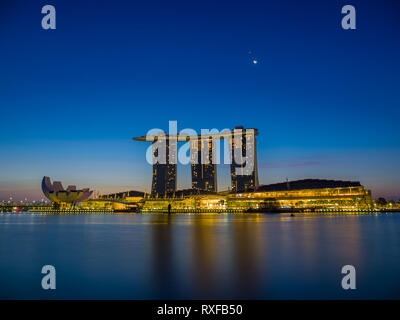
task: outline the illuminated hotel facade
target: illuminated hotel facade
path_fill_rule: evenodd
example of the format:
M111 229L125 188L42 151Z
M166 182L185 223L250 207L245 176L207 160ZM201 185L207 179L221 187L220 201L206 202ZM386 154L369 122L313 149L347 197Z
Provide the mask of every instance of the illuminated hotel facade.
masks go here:
M275 210L322 211L368 211L374 209L373 201L369 190L367 190L358 182L328 180L310 179L301 180L261 186L256 190L239 193L233 193L203 194L199 195L193 192L192 194L184 190L179 191L174 199L167 198L161 199L145 198L141 207L141 212L162 212L167 210L169 204L171 204L173 212L270 212Z
M245 129L242 127L236 127L233 135L231 147L231 188L232 192L244 192L253 189L259 185L258 176L257 151L256 136L258 133L257 129Z
M172 193L176 191L177 185L177 141L175 140L160 136L158 140L154 141L152 145L153 153L153 168L151 195ZM164 152L165 158L160 154Z
M178 142L190 142L192 188L198 191L217 192L217 163L216 158L219 151L216 147L216 140L227 139L229 146L229 152L231 167L231 192L244 192L258 186L258 175L257 156L256 137L258 134L258 129L245 129L242 127L237 127L233 130L229 130L219 133L211 133L198 136L174 135L168 135L162 134L155 136L145 136L133 138L133 140L151 142L153 147L152 153L153 159L153 171L151 193L152 196L157 196L172 195L176 192L177 182L177 146Z
M192 189L197 190L201 190L213 192L217 192L217 171L216 162L214 158L216 155L216 143L214 142L212 137L206 137L204 138L200 138L196 140L191 140L190 144L191 144L190 150L191 152L191 167Z
M235 129L220 133L197 136L170 136L166 135L160 138L156 136L133 138L138 141L153 141L153 158L158 159L157 142L164 143L166 150L166 163L153 162L153 175L152 190L150 195L144 195L142 200L137 202L139 210L143 212L162 212L170 208L175 212L255 212L287 209L305 211L309 210L330 211L361 211L374 209L370 191L365 189L359 182L334 180L309 179L266 185L259 185L257 159L257 129L246 129L237 126ZM216 139L227 139L231 164L231 191L217 192L217 179L216 158L218 153L215 143ZM192 189L176 191L177 165L176 167L177 142L190 142Z
M249 192L228 195L227 202L231 208L246 210L254 210L266 208L288 208L306 209L310 208L325 209L347 209L347 210L372 208L372 203L371 192L363 187L359 182L334 180L312 179L306 179L261 186Z
M273 212L277 210L281 212L291 211L302 212L346 211L353 212L372 211L376 209L369 190L365 189L359 182L347 181L312 179L306 179L260 186L254 190L241 193L224 192L199 194L196 190L190 189L177 191L174 197L165 196L155 197L135 191L108 195L100 197L103 202L98 202L97 205L113 205L117 209L127 208L131 205L137 206L138 211L145 213L158 212L167 212L170 204L172 212L192 213L211 212ZM93 200L88 206L95 204L97 200ZM106 200L111 201L107 204Z

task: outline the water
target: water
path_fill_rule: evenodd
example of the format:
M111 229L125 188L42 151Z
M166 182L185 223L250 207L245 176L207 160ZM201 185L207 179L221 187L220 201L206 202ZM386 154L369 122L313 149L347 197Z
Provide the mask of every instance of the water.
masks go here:
M215 299L400 299L400 213L383 214L300 215L293 218L289 214L267 215L174 215L170 216L133 214L115 215L108 214L86 215L0 214L0 299ZM354 265L357 272L357 290L345 290L341 289L341 267L348 264ZM56 290L42 290L41 285L41 267L48 263L56 268Z

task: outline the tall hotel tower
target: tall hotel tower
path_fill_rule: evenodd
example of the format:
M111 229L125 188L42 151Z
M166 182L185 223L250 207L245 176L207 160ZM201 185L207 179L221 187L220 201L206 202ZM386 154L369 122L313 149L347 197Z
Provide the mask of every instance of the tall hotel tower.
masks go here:
M176 191L177 181L177 143L176 139L171 139L167 136L163 137L158 137L158 140L153 142L153 173L151 195L163 195L167 193L172 193ZM154 160L159 156L159 152L162 152L164 148L165 145L165 161L160 162Z
M254 189L258 186L258 175L257 158L256 137L258 134L258 129L246 129L237 126L234 130L219 134L203 135L194 137L174 135L143 136L132 138L137 141L147 141L152 142L153 172L151 192L152 196L170 194L176 191L177 185L177 150L178 142L185 142L190 141L191 161L192 189L213 192L217 192L217 177L216 158L218 154L216 139L229 139L231 159L231 192L242 192Z
M256 140L256 136L258 133L258 129L245 129L239 125L232 133L232 150L231 155L232 159L231 168L231 182L232 192L242 192L253 189L259 185L258 177L258 173Z
M191 145L191 165L192 185L192 189L209 191L213 192L217 192L217 177L216 164L213 155L216 155L216 143L213 144L213 137L201 137L200 135L199 139L194 139L190 141Z

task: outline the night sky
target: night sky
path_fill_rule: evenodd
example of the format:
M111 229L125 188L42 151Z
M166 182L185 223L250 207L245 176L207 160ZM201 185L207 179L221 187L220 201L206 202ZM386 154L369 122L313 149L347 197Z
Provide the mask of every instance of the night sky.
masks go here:
M400 200L400 1L301 1L297 0L255 1L174 1L0 0L0 107L2 119L0 129L0 199L41 199L40 179L45 175L68 184L95 189L102 193L135 189L150 191L151 167L145 160L146 143L132 141L131 137L143 135L152 128L168 129L168 120L178 120L178 129L231 128L237 125L259 129L258 152L260 183L265 184L305 178L323 178L359 181L373 192L373 197L384 196L390 199ZM357 11L357 30L341 29L341 7L347 4L353 4ZM54 5L57 11L57 30L41 29L41 7L47 4ZM190 187L190 166L178 166L178 188ZM226 190L229 184L229 166L218 166L218 190Z

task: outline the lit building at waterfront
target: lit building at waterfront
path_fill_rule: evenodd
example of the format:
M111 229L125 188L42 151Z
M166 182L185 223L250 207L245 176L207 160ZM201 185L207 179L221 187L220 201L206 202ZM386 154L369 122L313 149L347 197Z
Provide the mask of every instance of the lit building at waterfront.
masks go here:
M54 203L61 203L76 204L85 200L89 199L93 192L88 189L90 188L77 189L75 185L69 185L65 190L60 181L55 181L52 183L50 178L45 176L42 180L42 192L48 199Z
M359 182L330 180L310 179L301 180L261 186L253 190L241 193L226 192L197 194L194 190L187 190L177 191L173 197L157 198L148 197L143 199L140 209L144 212L150 212L167 211L169 203L173 211L180 212L237 212L287 210L309 211L310 210L325 211L323 210L336 211L356 211L369 210L373 208L373 204L370 191L365 189Z
M371 192L363 187L359 182L316 179L307 179L260 186L249 192L228 195L228 202L231 208L241 208L244 210L254 210L267 208L310 209L366 209L372 207L372 203Z
M258 133L258 129L245 129L242 127L236 127L232 134L231 161L231 188L232 192L244 192L258 186L258 176L257 153L256 136Z
M180 190L167 194L155 196L138 191L130 191L104 195L97 198L84 200L80 204L80 209L93 210L150 212L167 212L170 205L172 212L192 213L209 212L259 212L290 211L367 211L375 209L370 191L365 189L359 182L315 179L306 179L260 186L246 192L216 192L192 189ZM64 202L63 207L67 208L73 202ZM64 195L60 199L65 200Z
M212 133L198 136L176 135L165 135L165 134L136 137L132 140L139 141L151 142L153 147L152 155L153 159L153 171L151 193L154 196L172 194L176 191L177 179L177 150L178 142L190 142L191 156L191 167L192 189L217 192L217 162L215 158L219 155L220 150L217 150L217 140L225 139L228 140L229 150L229 155L231 163L231 188L232 192L244 192L258 186L258 176L257 153L256 137L258 134L258 129L246 129L242 127L237 127L233 130L229 130L218 133Z
M153 143L153 169L152 182L151 193L154 195L159 194L163 194L172 193L176 191L177 183L177 141L168 137L160 137L155 141Z
M84 202L81 207L92 208L102 208L119 211L166 212L170 209L174 212L268 212L276 210L313 211L359 211L375 209L370 191L365 189L359 182L334 180L310 179L291 181L266 185L259 185L258 176L257 153L257 129L246 129L242 127L237 127L233 130L229 130L219 133L209 133L198 136L176 135L161 135L133 138L134 140L151 142L151 153L153 170L151 192L147 194L139 191L129 191L101 196ZM217 171L216 167L218 154L216 141L227 138L231 165L231 191L217 192ZM42 183L43 191L54 203L58 201L72 203L88 198L88 189L78 190L73 186L64 191L60 182L51 184L49 178L45 178ZM177 168L178 142L189 142L191 167L192 189L177 190Z
M191 167L192 189L197 190L203 190L208 191L217 192L217 169L215 159L214 159L217 151L212 137L200 137L198 140L194 139L190 141L191 145Z

